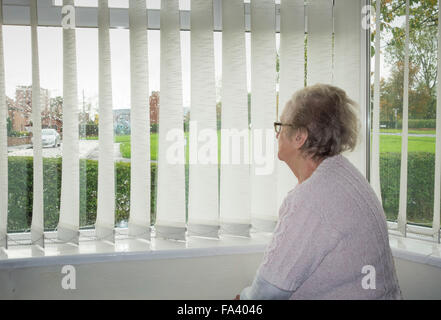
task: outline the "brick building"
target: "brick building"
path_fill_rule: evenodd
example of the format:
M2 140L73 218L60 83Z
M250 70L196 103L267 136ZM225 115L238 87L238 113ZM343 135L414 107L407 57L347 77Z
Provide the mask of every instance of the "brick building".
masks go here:
M32 109L32 86L17 86L15 96L16 104L25 108L30 112ZM40 107L42 111L46 111L50 108L50 103L49 90L41 88L40 91Z
M150 97L150 124L156 124L158 123L159 113L159 106L160 96L159 91L153 91Z
M17 86L15 94L15 100L7 97L8 115L11 120L12 126L12 130L17 131L24 131L29 130L32 126L32 86ZM62 129L62 98L58 98L50 99L49 90L41 88L40 97L41 118L42 128L54 128L60 133Z
M10 118L12 126L12 130L17 132L21 131L25 131L27 126L29 125L31 119L31 115L28 109L23 107L24 106L17 105L16 101L8 97L5 99L7 100L8 116Z

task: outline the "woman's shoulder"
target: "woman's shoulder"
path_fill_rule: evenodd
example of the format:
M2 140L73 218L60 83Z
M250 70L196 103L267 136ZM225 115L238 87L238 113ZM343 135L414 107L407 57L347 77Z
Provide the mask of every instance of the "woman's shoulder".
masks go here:
M355 187L365 187L369 184L358 169L345 157L342 155L337 155L325 159L313 173L310 178L303 183L303 188L300 188L301 193L326 194L334 190L337 184L342 184Z
M350 205L356 205L356 203L365 202L367 197L371 203L371 187L367 181L353 164L341 155L338 155L324 160L308 179L298 185L287 194L285 200L290 206L294 205L298 207L306 207L312 210L316 208L322 212L333 209L340 210Z

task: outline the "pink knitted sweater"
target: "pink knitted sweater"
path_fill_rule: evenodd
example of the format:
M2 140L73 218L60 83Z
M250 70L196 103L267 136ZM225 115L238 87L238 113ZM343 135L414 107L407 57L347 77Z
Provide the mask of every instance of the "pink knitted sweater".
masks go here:
M388 238L388 233L384 211L375 193L367 181L355 167L342 154L324 160L307 180L297 186L288 193L279 211L279 220L272 239L266 251L258 273L263 279L281 289L293 292L291 299L402 299Z

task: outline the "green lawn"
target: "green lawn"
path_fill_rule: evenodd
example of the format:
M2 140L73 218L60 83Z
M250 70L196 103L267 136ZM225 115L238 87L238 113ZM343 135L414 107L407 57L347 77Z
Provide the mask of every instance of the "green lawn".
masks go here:
M408 139L408 152L420 152L435 153L435 137L419 137L410 136ZM401 148L402 138L401 136L385 135L380 135L380 153L390 152L401 153Z
M408 139L408 152L422 152L435 153L435 137L420 137L410 136ZM380 153L390 152L401 153L401 136L385 135L380 135ZM124 158L131 158L131 152L130 135L125 135L121 136L115 136L115 143L121 143L120 148L121 153ZM158 134L153 133L150 140L151 148L151 160L157 160L158 140ZM409 133L414 133L435 134L435 130L410 130ZM400 133L402 130L388 129L382 129L381 132L394 133ZM87 137L87 140L95 140L99 137ZM188 147L185 154L188 162ZM188 143L188 132L185 135ZM219 136L219 143L220 141L220 134ZM220 149L220 142L219 147Z
M408 137L408 152L422 152L435 153L435 137ZM401 152L401 146L402 140L401 136L396 136L380 135L380 153L392 152L399 153ZM121 136L121 144L120 148L123 158L130 158L130 136ZM158 134L151 134L151 160L157 160L157 156ZM188 149L186 154L187 162L188 160ZM186 133L186 138L188 143L188 133ZM123 140L126 142L122 142ZM219 146L220 149L220 143Z
M116 142L121 142L120 149L123 158L130 158L131 156L131 149L130 136L121 136L117 137ZM154 133L151 136L150 142L151 148L151 160L157 160L158 144L158 134ZM185 153L186 159L186 163L190 162L189 161L189 157L188 142L189 136L188 132L185 132L185 138L187 142L186 147L186 155ZM218 144L219 148L218 157L219 163L220 161L220 131L218 131Z
M116 136L115 138L115 142L120 143L120 151L122 155L123 158L131 158L131 147L130 136L128 135L126 136ZM158 140L158 134L154 133L153 132L150 136L150 142L151 160L157 160Z
M130 142L130 135L119 135L115 136L115 142L117 143Z
M115 142L119 143L124 142L129 142L130 140L130 135L115 135L114 138ZM79 139L83 140L98 140L98 136L89 136L87 137L83 137Z

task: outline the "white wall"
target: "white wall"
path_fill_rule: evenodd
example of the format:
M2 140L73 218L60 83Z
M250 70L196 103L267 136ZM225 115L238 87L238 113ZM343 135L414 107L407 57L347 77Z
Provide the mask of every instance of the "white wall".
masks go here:
M77 290L64 290L61 286L61 280L65 275L61 273L62 265L57 265L38 267L7 269L0 270L0 299L233 299L245 286L249 285L262 258L262 253L223 255L194 258L167 259L136 261L89 263L76 265ZM400 259L394 259L404 299L441 299L441 269L431 266Z
M43 267L36 267L8 270L0 270L0 299L146 299L232 299L246 286L252 281L256 269L262 258L262 254L215 256L197 258L112 262L76 265L77 290L64 290L61 286L61 280L65 275L61 273L62 265Z
M418 263L407 260L395 258L395 265L400 285L404 299L441 299L441 268L435 267L430 265Z

